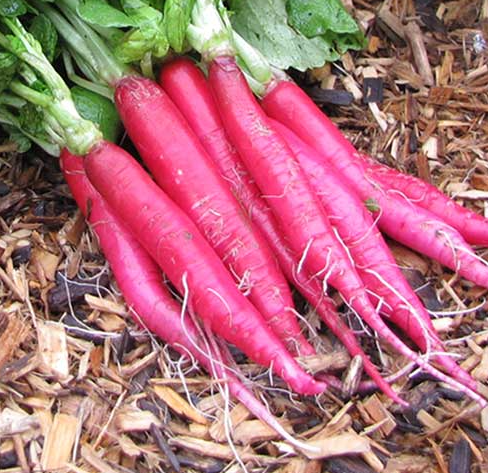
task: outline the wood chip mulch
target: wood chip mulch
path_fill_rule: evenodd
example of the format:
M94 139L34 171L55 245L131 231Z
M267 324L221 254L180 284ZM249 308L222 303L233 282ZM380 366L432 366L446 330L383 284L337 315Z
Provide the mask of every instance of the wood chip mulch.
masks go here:
M394 384L411 406L407 409L397 406L380 393L365 392L348 397L332 390L316 399L291 396L277 379L271 386L267 373L252 365L238 352L233 352L241 369L256 382L256 391L294 436L319 445L321 455L308 457L296 451L234 401L227 399L203 371L139 328L132 322L94 237L77 210L55 160L33 150L21 156L11 152L11 143L0 144L0 422L0 472L101 472L198 471L207 473L247 471L294 473L340 472L441 473L488 472L488 409L480 412L466 398L421 374L400 377ZM359 148L393 167L429 180L457 200L488 216L488 127L485 116L488 111L488 1L343 0L368 32L369 44L366 51L345 55L339 63L294 76ZM434 321L449 349L480 383L480 389L488 392L488 329L486 292L405 248L390 243L399 264L430 310L442 313ZM311 328L317 330L324 355L307 362L308 367L332 372L344 379L354 377L354 362L300 300ZM404 366L406 361L369 336L360 339L370 357L389 375Z

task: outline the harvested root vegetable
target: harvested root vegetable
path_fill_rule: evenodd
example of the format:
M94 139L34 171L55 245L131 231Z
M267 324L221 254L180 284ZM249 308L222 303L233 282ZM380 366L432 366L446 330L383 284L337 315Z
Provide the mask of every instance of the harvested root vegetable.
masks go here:
M188 316L182 317L182 307L170 294L163 281L161 271L152 258L114 214L88 180L85 173L83 158L71 154L65 148L60 157L60 163L66 181L78 205L95 232L119 287L135 321L143 327L159 337L185 356L191 355L213 376L226 382L230 393L244 405L258 418L273 428L294 445L307 449L309 448L289 435L276 419L236 377L228 371L220 359L217 350L210 349L202 339L198 330Z
M237 152L229 140L208 84L201 70L189 58L179 58L168 63L162 68L159 79L162 86L181 111L219 168L221 173L230 184L234 194L255 224L265 237L289 282L295 285L317 311L322 319L349 351L352 356L360 355L363 360L364 369L384 392L400 403L400 398L382 378L375 366L367 357L357 341L351 329L342 322L331 299L324 294L318 281L306 275L304 271L297 273L298 259L294 259L285 242L277 222Z
M144 170L127 152L109 142L99 142L85 158L85 168L90 181L118 216L125 216L124 222L155 260L188 303L213 331L238 347L253 360L263 366L272 367L274 373L283 378L295 392L305 394L319 394L327 386L316 381L301 369L276 336L270 331L261 315L238 290L219 258L189 218L156 184Z
M367 208L328 162L290 130L274 120L274 125L284 138L294 153L321 200L332 224L338 231L339 235L347 246L358 272L372 296L373 301L381 304L381 312L415 342L420 349L429 356L433 353L432 358L457 380L476 390L476 381L447 354L432 324L429 314L398 268L395 260Z

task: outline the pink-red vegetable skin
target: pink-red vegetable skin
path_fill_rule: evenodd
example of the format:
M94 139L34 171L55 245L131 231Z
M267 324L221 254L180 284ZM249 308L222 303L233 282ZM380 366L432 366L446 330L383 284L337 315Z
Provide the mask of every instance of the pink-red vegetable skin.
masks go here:
M214 332L238 347L260 365L271 367L275 373L286 381L294 391L304 394L316 394L325 389L325 385L317 382L300 368L249 301L238 291L233 280L216 254L189 218L182 211L154 182L144 170L128 153L111 143L101 142L91 150L85 160L85 170L91 182L118 216L123 216L126 225L145 248L188 302L190 309L194 310Z
M234 194L259 229L265 236L287 279L298 287L316 309L324 321L344 344L352 356L362 355L365 370L379 386L383 390L394 399L402 402L388 384L384 382L375 366L371 363L357 342L351 330L340 319L331 300L321 292L321 288L316 280L308 281L303 272L293 275L293 267L297 267L298 261L294 261L281 236L278 225L267 204L261 197L259 190L246 169L238 153L229 141L210 89L204 75L191 59L185 58L178 58L163 66L159 78L160 84L182 113L229 184ZM306 345L301 343L301 347Z
M251 177L247 172L237 152L231 144L228 139L206 80L202 72L191 59L180 57L162 66L158 82L182 114L219 170L226 183L249 217L255 224L258 230L262 230L263 222L273 219L271 212L260 194ZM290 293L282 289L281 297L283 304L270 312L280 313L277 321L271 325L274 331L282 334L282 338L289 348L303 356L315 354L314 350L302 334L296 319L292 313L293 302Z
M310 353L310 347L301 348L300 342L306 343L303 337L296 337L300 329L290 310L294 306L290 289L262 235L257 232L230 191L228 185L178 109L159 85L147 78L127 77L118 83L115 98L118 110L129 135L158 184L193 221L204 235L237 280L240 288L266 320L274 332L291 348L301 353Z
M290 130L278 122L273 121L274 126L284 138L294 153L320 199L330 220L347 246L355 263L359 274L369 290L378 299L385 301L381 311L425 352L443 353L445 350L433 326L429 315L419 299L401 273L388 247L366 207L342 180L331 165L324 161L322 157ZM476 381L458 366L452 356L439 354L433 358L450 374L461 382L468 384L472 389L476 389Z
M346 145L340 131L331 125L330 121L304 92L296 85L290 82L281 81L269 91L262 103L263 107L268 114L296 133L304 141L320 153L322 157L332 165L363 201L369 201L378 207L378 224L380 229L396 240L432 258L466 278L484 287L488 287L488 266L480 260L456 230L427 210L407 202L401 197L397 197L386 193L379 184L368 178L365 174L361 160L357 158L357 152L351 144ZM328 153L322 154L325 148Z
M483 403L481 397L433 367L402 343L384 323L371 305L363 284L349 260L346 252L333 232L321 205L288 146L275 130L254 97L234 59L230 57L218 57L210 63L209 80L225 127L232 142L236 147L280 224L282 231L295 254L300 256L303 267L324 280L324 285L329 284L337 288L345 299L372 328L378 332L379 336L426 371L447 382Z
M460 205L452 199L447 196L434 186L423 180L400 172L379 163L369 156L360 155L367 175L377 181L386 192L402 196L414 204L431 212L457 230L469 244L488 246L488 219L473 211Z
M259 229L265 236L287 279L298 287L333 332L344 344L352 356L358 355L362 357L365 370L383 391L398 402L402 401L391 388L381 377L378 371L362 350L352 332L340 319L331 300L323 294L317 280L308 280L303 271L294 275L293 268L297 266L298 261L294 261L282 238L278 225L267 204L261 197L260 192L246 169L239 155L228 138L206 79L200 69L189 58L179 58L163 66L159 79L161 85L182 113L231 187L234 194Z
M184 354L191 353L200 361L204 361L194 349L193 344L198 342L199 336L192 322L185 317L185 327L181 326L180 314L182 309L164 286L161 270L143 247L114 214L88 180L83 167L83 158L73 155L64 149L60 157L60 161L64 176L74 198L96 234L103 252L134 319L141 325Z
M184 355L190 354L202 364L215 377L225 380L231 394L242 403L258 418L283 434L283 429L276 419L250 391L222 365L211 361L217 355L206 349L195 326L188 317L181 318L181 307L170 295L162 280L161 271L154 261L134 237L117 218L88 180L83 167L83 158L73 155L64 149L60 158L63 174L78 205L96 233L103 251L126 302L130 308L135 320Z

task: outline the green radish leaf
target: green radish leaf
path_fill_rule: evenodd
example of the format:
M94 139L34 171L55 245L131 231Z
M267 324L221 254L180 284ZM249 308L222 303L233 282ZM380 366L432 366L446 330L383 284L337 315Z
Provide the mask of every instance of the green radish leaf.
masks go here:
M346 10L340 0L287 0L286 6L290 25L298 30L307 37L311 37L323 35L330 31L337 33L357 33L359 29L358 25Z
M32 144L31 140L26 136L18 129L13 126L9 125L2 125L2 126L9 136L9 141L14 142L17 146L17 153L24 153L30 149Z
M6 89L15 75L17 70L18 62L17 57L10 53L6 52L0 52L0 92Z
M54 59L58 37L57 31L49 18L43 14L39 14L34 19L30 27L29 32L38 40L42 47L44 53L50 62Z
M273 66L282 69L286 69L290 67L303 71L309 68L322 66L326 61L334 61L340 56L325 39L321 37L309 39L298 31L289 26L286 8L286 0L231 0L230 4L232 9L231 22L236 31L253 46L261 52Z
M45 116L42 110L41 110L31 103L27 103L26 105L22 107L19 111L18 119L19 123L21 129L35 136L45 136Z
M28 9L27 4L22 0L0 0L0 15L11 18L23 15L27 13Z
M154 25L162 23L163 16L161 11L159 11L152 7L147 3L143 1L139 0L121 0L121 4L123 9L128 16L134 21L136 25L140 27L145 25L150 24Z
M382 209L381 208L378 202L373 198L368 198L364 203L367 209L371 212L378 212Z
M192 10L196 0L166 0L164 7L164 19L166 35L170 46L175 52L180 53L185 50L185 43L186 33L190 22Z
M137 25L136 21L124 12L112 6L108 3L102 0L83 0L78 4L77 12L84 21L91 24L106 27L132 27Z
M309 38L321 37L329 43L333 45L341 55L349 49L359 50L366 46L365 38L358 25L343 6L341 0L287 0L286 7L288 14L288 21L291 26L304 35Z
M137 62L143 59L147 52L151 53L156 57L164 57L169 49L169 45L164 32L159 29L150 28L134 29L127 33L117 45L113 51L119 60L125 63Z
M83 118L91 121L99 125L100 130L106 140L116 142L121 133L122 127L121 121L118 114L115 106L112 101L80 86L76 86L71 89L71 94L77 110Z

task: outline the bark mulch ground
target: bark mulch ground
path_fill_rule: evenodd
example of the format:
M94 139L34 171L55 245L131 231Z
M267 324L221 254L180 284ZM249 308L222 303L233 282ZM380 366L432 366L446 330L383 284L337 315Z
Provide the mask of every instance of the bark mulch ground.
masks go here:
M267 374L235 352L239 367L255 381L256 391L297 438L313 440L321 449L321 459L305 458L220 392L219 385L196 366L136 326L130 317L94 237L77 210L55 160L34 149L19 157L9 143L3 142L0 158L0 471L17 472L46 471L101 472L198 471L207 473L247 471L295 473L338 472L440 473L488 472L488 409L481 413L466 398L419 373L398 378L395 384L411 407L401 409L380 393L327 393L316 399L291 396L276 379L272 386ZM295 77L360 149L395 168L427 179L460 202L488 216L488 126L484 116L488 111L488 1L346 0L358 20L368 30L369 46L364 52L345 55L341 62ZM488 375L488 322L486 318L486 290L470 284L433 262L391 242L395 256L414 287L435 316L435 324L450 350L486 391ZM307 364L352 380L359 375L349 357L301 300L297 302L310 323L306 330L316 330L323 355ZM361 344L385 374L393 374L406 362L371 335L362 334Z

